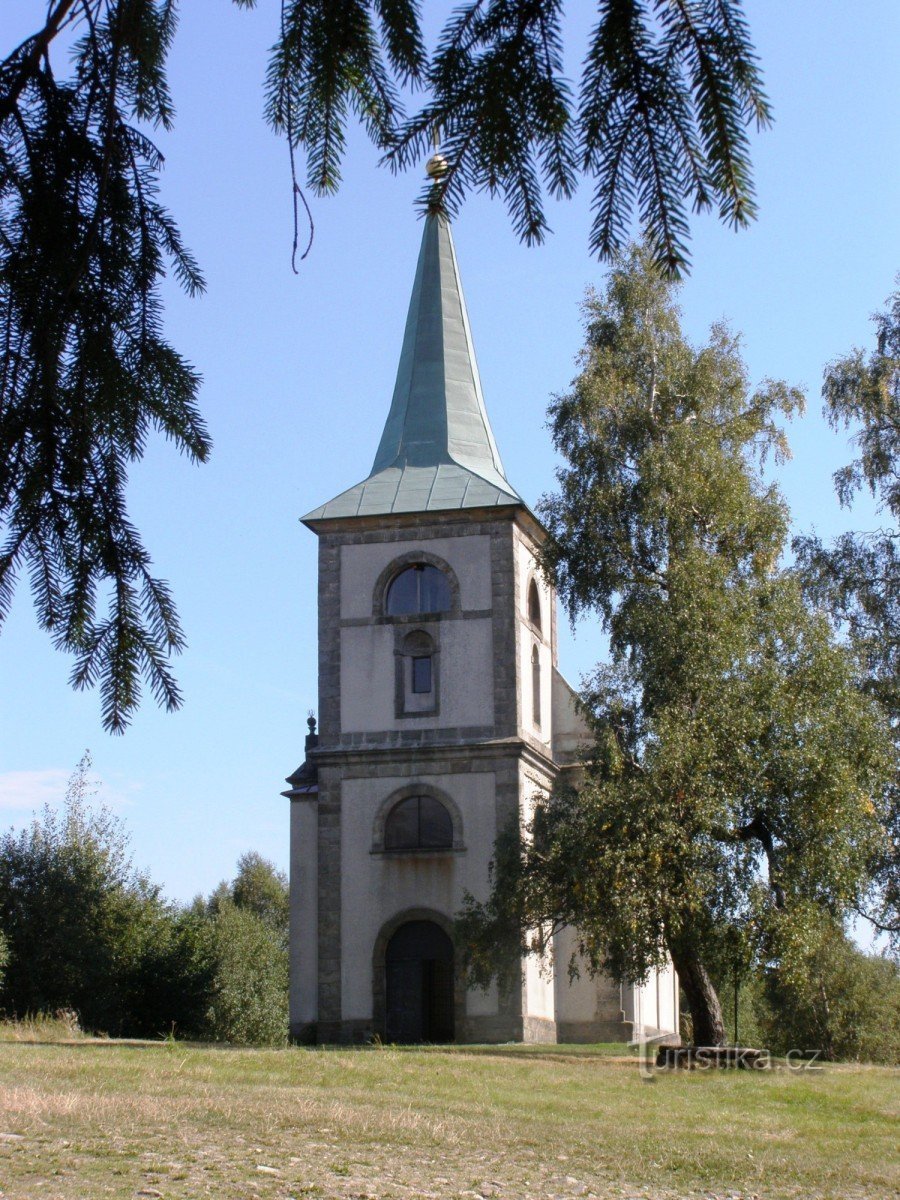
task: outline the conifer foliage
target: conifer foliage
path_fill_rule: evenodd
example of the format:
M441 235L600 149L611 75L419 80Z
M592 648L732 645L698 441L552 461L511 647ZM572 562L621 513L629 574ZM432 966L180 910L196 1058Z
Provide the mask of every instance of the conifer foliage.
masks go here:
M0 62L0 620L8 611L17 578L27 571L39 620L59 647L75 654L74 686L100 686L105 727L120 733L138 705L144 685L170 710L181 702L169 659L185 645L174 604L126 510L128 465L141 457L149 434L160 431L196 462L205 461L211 445L195 403L200 378L163 336L159 284L168 269L190 294L203 289L201 274L158 196L159 152L148 134L172 124L174 109L166 81L166 57L176 29L176 0L35 0L43 24ZM686 265L687 209L718 207L721 218L740 226L754 214L747 126L767 124L769 111L739 0L600 0L577 98L563 72L563 6L559 0L470 0L452 12L433 55L427 54L416 0L280 0L281 30L268 68L267 109L270 122L306 160L308 184L319 195L338 188L348 119L359 119L395 170L420 162L437 127L448 167L422 197L429 209L454 212L471 189L502 195L521 238L539 242L548 230L541 195L570 196L582 174L596 187L591 250L607 256L620 245L636 208L660 260L673 273ZM403 113L403 92L412 88L428 98L410 118Z
M519 237L539 243L548 232L542 192L568 198L583 174L594 187L594 220L590 238L591 251L607 258L627 240L632 213L637 209L659 261L676 274L687 262L688 211L717 207L721 219L742 226L755 214L747 128L767 126L771 113L739 0L706 3L695 0L600 0L586 50L577 49L584 66L577 88L568 80L564 66L564 6L561 0L468 0L453 10L430 57L425 52L415 0L282 0L283 31L273 53L269 75L269 120L306 153L309 186L319 194L337 188L348 114L357 114L395 169L419 164L429 152L434 129L439 130L448 170L422 193L423 205L453 214L471 189L502 195ZM427 98L417 112L404 116L397 88L409 82L423 89ZM253 8L259 0L236 0Z
M0 620L7 614L18 573L28 571L38 619L59 648L74 652L73 685L101 685L104 726L119 733L138 703L144 678L158 701L172 710L181 699L168 660L184 641L166 583L152 575L150 557L126 510L127 466L142 456L150 430L161 431L194 460L205 461L210 445L195 404L199 377L162 336L159 285L168 265L191 294L203 288L200 273L157 195L158 152L140 124L170 125L173 111L164 76L164 59L175 28L172 0L57 0L49 9L45 26L16 49L0 66L0 500ZM59 80L49 57L51 42L64 30L75 39L72 77Z

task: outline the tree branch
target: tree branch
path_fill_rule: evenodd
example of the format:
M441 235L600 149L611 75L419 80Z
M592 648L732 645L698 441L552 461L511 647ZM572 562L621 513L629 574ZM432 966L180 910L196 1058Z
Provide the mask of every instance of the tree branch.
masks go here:
M69 12L76 4L78 0L61 0L56 8L50 15L44 28L21 45L7 61L13 58L31 42L31 48L24 54L17 74L5 96L0 99L0 126L15 111L20 96L36 70L51 41L55 38Z

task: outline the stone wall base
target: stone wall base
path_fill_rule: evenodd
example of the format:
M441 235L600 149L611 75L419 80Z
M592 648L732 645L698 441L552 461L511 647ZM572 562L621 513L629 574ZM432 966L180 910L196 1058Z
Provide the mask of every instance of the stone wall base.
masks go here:
M557 1023L552 1019L534 1016L523 1017L522 1042L532 1044L556 1044L559 1040Z
M312 1045L316 1044L317 1038L317 1026L315 1022L291 1022L289 1029L289 1039L291 1043L301 1045Z
M682 1044L681 1036L677 1033L669 1030L661 1030L655 1027L645 1025L643 1029L643 1036L645 1040L653 1042L655 1046L680 1047Z
M468 1016L457 1022L455 1041L459 1044L500 1044L508 1042L518 1042L522 1040L522 1018L507 1014Z
M458 1021L455 1042L459 1044L499 1044L511 1042L522 1042L531 1044L590 1043L630 1043L634 1037L634 1025L630 1020L600 1019L581 1022L555 1022L547 1018L531 1016L520 1018L509 1015L465 1017ZM290 1040L297 1044L324 1044L365 1045L376 1039L375 1023L370 1018L337 1022L293 1023L290 1029ZM680 1046L678 1034L644 1026L643 1037L660 1045Z
M300 1023L292 1025L290 1032L291 1041L300 1044L323 1044L363 1045L371 1043L380 1034L373 1019L359 1019L336 1022ZM455 1042L459 1044L494 1044L527 1040L555 1040L545 1038L523 1038L521 1019L505 1015L464 1017L457 1022Z
M560 1021L557 1026L559 1042L584 1044L593 1043L627 1043L633 1040L634 1025L632 1021L609 1019L595 1019L590 1021Z

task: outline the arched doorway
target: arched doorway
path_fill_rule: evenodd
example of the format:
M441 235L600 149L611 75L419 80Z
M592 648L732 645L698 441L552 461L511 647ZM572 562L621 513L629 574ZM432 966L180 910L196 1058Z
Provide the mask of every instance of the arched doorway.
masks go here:
M392 935L385 950L385 1024L387 1041L399 1043L434 1042L452 1041L454 1036L454 958L452 942L447 934L434 922L426 920L411 920L401 925Z

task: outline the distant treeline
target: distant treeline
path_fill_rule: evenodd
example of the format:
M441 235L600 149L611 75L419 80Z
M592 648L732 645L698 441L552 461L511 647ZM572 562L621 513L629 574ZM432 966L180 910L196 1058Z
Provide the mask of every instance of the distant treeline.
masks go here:
M175 1036L259 1044L285 1043L287 1036L287 962L288 890L285 875L256 853L247 853L238 861L236 878L186 906L167 903L157 885L132 867L125 828L117 816L88 802L90 758L86 754L71 779L64 807L59 812L48 807L25 830L0 835L0 1006L6 1018L74 1009L84 1030L129 1037Z

